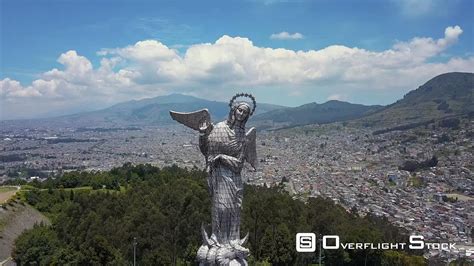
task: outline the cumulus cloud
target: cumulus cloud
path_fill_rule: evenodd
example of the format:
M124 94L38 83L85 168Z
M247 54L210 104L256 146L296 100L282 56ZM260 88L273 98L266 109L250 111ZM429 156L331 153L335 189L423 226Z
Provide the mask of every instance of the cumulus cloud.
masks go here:
M445 49L458 41L458 37L462 34L462 30L459 26L452 27L446 27L444 37L437 40L433 40L432 38L423 38L417 37L408 42L399 42L393 46L394 50L400 53L410 54L415 56L414 62L423 61L438 54Z
M19 82L15 80L11 80L10 78L6 78L2 80L0 80L0 96L2 96L2 98L21 97L28 97L41 96L41 93L39 91L35 90L31 87L23 88Z
M143 40L145 41L140 41L133 45L128 46L124 48L108 49L103 49L97 53L102 56L109 55L118 55L124 58L132 60L141 61L151 61L149 62L164 60L168 60L173 58L177 56L176 50L169 49L169 48L160 42L156 40Z
M277 88L288 96L314 95L314 91L324 87L333 90L325 96L329 99L351 100L351 95L357 94L357 90L374 91L401 91L400 95L418 86L438 74L453 71L473 72L474 66L474 57L452 58L445 62L432 63L430 59L437 56L457 42L463 30L458 26L446 27L443 38L417 37L410 40L397 42L389 49L382 51L372 51L360 48L340 45L332 45L319 50L297 51L288 49L261 47L255 45L248 38L223 36L213 43L202 43L191 45L182 54L157 40L146 40L124 47L103 49L96 54L101 58L99 66L94 67L90 60L73 50L61 54L57 61L64 66L62 70L54 69L41 74L40 78L25 86L14 80L6 78L0 81L0 94L2 101L11 102L44 101L61 99L66 102L74 100L80 105L91 100L107 103L160 95L172 92L184 92L203 97L218 97L222 91L237 88Z
M135 77L129 70L123 69L117 72L112 71L112 66L121 58L102 59L100 67L94 71L92 64L86 57L78 55L76 51L71 50L61 54L57 61L64 66L64 70L59 70L55 68L42 74L40 79L35 80L28 86L23 86L17 81L7 78L1 81L0 86L0 94L6 98L17 97L32 97L55 98L78 97L100 95L111 95L115 93L117 88L126 86L131 84L131 78Z
M279 33L271 34L270 39L285 40L291 40L302 39L304 36L300 33L296 32L298 33L291 34L287 32L281 32Z

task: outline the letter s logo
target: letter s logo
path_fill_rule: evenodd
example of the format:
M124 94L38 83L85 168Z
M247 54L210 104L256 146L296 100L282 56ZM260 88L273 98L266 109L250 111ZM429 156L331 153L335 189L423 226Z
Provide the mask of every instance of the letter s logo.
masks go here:
M409 247L411 249L415 249L419 250L424 249L424 237L420 235L411 235L409 239L410 244Z
M314 233L297 233L296 238L296 248L297 252L315 252L316 248L316 237Z

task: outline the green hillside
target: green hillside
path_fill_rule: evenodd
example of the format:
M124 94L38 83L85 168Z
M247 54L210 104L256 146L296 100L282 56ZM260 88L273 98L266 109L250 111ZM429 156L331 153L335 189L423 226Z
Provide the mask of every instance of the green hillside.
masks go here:
M434 119L437 120L445 117L456 116L469 113L474 111L474 73L455 73L448 73L437 76L415 90L409 92L400 100L371 115L357 120L354 124L373 127L391 127L405 124L422 122Z
M315 103L311 103L292 108L277 109L255 116L251 122L254 125L260 128L276 128L297 126L311 124L321 124L354 119L370 114L382 108L381 106L369 106L333 100L322 104Z

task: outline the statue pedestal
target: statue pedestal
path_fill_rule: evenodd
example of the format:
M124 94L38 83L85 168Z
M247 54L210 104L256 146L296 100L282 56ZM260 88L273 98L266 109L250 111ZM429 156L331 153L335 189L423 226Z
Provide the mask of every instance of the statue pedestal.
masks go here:
M230 260L229 266L248 266L248 264L246 260L244 259L235 259L231 261Z
M246 259L249 253L248 249L240 246L238 247L233 247L229 245L217 245L215 244L211 245L203 244L199 249L197 253L197 260L201 266L225 265L226 266L248 266Z
M246 260L236 259L233 260L229 262L230 263L226 265L228 266L248 266L248 264ZM204 263L202 262L198 265L203 266L209 266L218 265L220 264L216 264Z
M249 254L249 250L241 245L245 244L248 238L248 234L242 239L232 240L228 242L224 243L219 243L214 233L209 239L207 232L202 225L201 230L203 239L203 243L197 252L197 260L201 266L214 265L237 266L248 266L246 259Z

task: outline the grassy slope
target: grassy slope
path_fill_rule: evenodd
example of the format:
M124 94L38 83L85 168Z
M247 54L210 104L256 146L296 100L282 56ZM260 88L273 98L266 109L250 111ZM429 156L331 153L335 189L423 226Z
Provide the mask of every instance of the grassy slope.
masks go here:
M32 207L26 204L23 204L16 200L14 200L0 208L0 262L10 257L13 246L14 240L25 230L33 227L34 224L42 222L49 223L48 219L38 211Z

